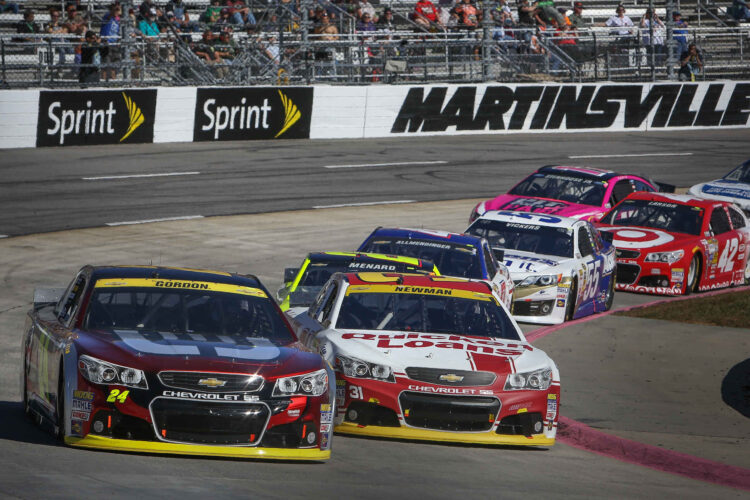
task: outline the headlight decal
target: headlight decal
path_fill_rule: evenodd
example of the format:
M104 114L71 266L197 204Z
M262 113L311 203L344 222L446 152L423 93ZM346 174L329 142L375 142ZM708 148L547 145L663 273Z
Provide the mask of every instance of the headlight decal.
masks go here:
M645 262L658 262L671 264L681 259L684 255L684 250L675 250L677 251L659 252L653 252L648 254L645 259Z
M328 375L326 369L321 369L314 372L288 377L281 377L277 379L272 392L272 397L305 396L319 396L323 394L328 387Z
M395 382L393 371L390 366L367 362L356 358L340 355L336 356L336 365L346 376L354 378L363 378L391 382Z
M544 390L548 389L552 381L552 370L549 368L544 368L539 370L509 374L506 380L504 390L508 391L517 390Z
M95 384L108 385L121 385L134 388L143 389L148 389L148 385L145 374L142 370L119 365L101 360L87 355L80 355L78 363L78 369L82 376L87 380Z

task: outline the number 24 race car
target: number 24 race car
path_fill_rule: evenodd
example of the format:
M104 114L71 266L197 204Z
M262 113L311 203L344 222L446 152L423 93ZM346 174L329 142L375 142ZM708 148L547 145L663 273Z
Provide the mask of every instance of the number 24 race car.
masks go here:
M66 289L37 290L24 335L23 401L25 411L71 446L139 452L299 460L324 460L330 456L334 394L333 374L318 354L301 347L280 310L256 278L215 272L151 267L83 267Z

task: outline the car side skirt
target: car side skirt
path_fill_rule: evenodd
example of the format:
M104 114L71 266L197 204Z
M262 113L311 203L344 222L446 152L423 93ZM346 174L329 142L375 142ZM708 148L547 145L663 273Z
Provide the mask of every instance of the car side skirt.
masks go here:
M542 434L534 435L530 437L519 435L503 435L492 432L474 433L462 433L410 428L406 427L362 426L348 422L344 422L334 428L335 433L375 437L429 441L439 441L455 443L516 446L551 446L555 444L555 438L549 438Z
M65 437L65 443L71 446L94 449L144 453L190 455L278 460L320 461L330 459L331 450L310 449L297 449L275 448L215 446L179 444L172 443L115 439L99 436L89 435L83 438Z

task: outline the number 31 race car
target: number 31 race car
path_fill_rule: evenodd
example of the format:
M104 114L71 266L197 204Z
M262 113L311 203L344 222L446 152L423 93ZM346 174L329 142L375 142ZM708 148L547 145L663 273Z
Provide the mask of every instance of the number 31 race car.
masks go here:
M25 411L71 446L127 451L294 460L322 460L330 457L334 395L333 374L319 355L299 345L284 316L257 278L216 272L150 267L83 267L66 289L37 290L25 331L22 382Z
M560 397L560 377L554 362L542 351L530 345L503 305L499 296L486 281L389 273L339 274L333 276L309 309L291 309L287 312L301 341L319 351L336 369L336 430L343 433L395 438L506 445L550 446L555 440Z

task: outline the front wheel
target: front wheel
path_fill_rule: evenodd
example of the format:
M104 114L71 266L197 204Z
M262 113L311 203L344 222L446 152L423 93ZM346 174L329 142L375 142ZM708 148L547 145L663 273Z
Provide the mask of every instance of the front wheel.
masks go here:
M576 310L577 292L577 283L574 277L571 283L571 287L568 296L568 302L566 306L565 317L565 321L569 321L572 320Z
M615 275L613 271L610 279L610 283L608 288L607 293L605 304L605 311L609 311L613 305L615 293Z
M692 259L690 265L687 276L686 284L685 288L684 295L688 295L697 289L697 284L699 280L700 264L700 258L698 254L695 254Z

